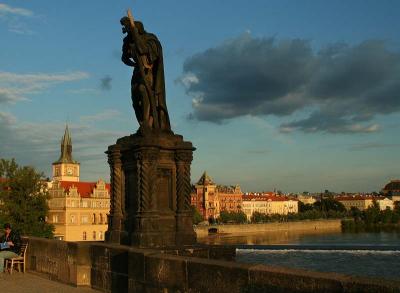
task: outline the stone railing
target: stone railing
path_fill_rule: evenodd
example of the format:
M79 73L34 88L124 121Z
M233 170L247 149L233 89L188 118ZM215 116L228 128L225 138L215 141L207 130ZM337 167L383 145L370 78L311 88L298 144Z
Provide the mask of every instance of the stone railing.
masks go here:
M27 258L29 270L45 274L51 279L77 286L88 286L106 292L122 293L127 292L216 292L220 293L259 292L400 292L400 282L392 281L372 280L365 278L348 277L341 274L312 272L304 270L273 267L261 265L237 263L233 261L235 251L232 247L198 246L191 249L171 250L155 250L134 248L123 246L91 242L84 242L76 243L36 238L30 238Z

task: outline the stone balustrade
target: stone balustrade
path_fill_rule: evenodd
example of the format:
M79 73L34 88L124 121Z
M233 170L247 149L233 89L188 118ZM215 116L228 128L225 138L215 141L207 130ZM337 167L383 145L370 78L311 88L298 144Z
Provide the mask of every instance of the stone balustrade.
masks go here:
M273 267L261 265L237 263L233 261L236 249L226 246L204 246L198 245L185 249L171 249L167 250L145 249L95 242L69 242L37 238L30 238L27 258L29 270L45 274L52 280L79 286L89 286L104 292L116 292L121 293L128 292L209 292L228 293L251 292L400 292L400 282L351 277L333 273L324 273L295 269Z

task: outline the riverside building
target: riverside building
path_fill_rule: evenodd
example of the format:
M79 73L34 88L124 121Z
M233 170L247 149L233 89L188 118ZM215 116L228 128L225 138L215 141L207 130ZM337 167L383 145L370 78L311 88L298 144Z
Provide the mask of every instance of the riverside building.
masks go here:
M395 202L399 202L400 200L400 180L396 179L397 180L392 180L388 183L385 186L382 190L385 196L391 197L391 199Z
M286 215L290 213L298 213L298 201L289 198L285 196L279 196L270 193L264 194L249 194L243 195L242 202L243 211L246 215L248 220L251 220L253 213L258 212L264 214L270 215L275 214Z
M338 201L342 203L347 210L350 210L353 206L361 211L365 210L374 204L374 200L378 205L380 209L380 210L384 210L388 208L393 210L393 201L390 199L386 197L377 197L369 196L355 195L349 196L341 196L334 198Z
M239 185L231 186L227 186L217 185L205 171L194 187L194 189L191 195L191 204L197 208L203 216L206 221L211 218L215 219L219 217L221 211L234 212L239 212L242 208L242 194L243 194Z
M53 174L52 181L48 183L48 189L50 197L48 202L49 210L47 221L55 226L55 238L67 241L103 241L105 232L107 229L107 218L110 208L110 186L101 179L96 182L80 182L80 163L72 159L72 139L67 126L63 137L61 141L61 154L59 159L53 163Z

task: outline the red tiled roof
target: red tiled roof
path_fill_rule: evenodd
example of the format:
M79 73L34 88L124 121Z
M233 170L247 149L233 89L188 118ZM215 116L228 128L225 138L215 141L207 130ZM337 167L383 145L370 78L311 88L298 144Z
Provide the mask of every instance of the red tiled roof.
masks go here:
M60 185L67 191L71 190L69 189L75 187L76 187L78 192L79 193L81 197L90 197L90 196L93 192L93 190L96 186L97 182L80 182L64 181L60 181ZM109 192L110 190L110 184L106 183L105 187Z

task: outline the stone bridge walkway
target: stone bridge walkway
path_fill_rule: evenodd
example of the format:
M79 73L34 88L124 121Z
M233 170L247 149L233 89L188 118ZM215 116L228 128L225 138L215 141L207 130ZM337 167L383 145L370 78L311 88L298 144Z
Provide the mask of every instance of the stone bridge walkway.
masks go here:
M42 276L27 272L26 274L20 273L14 273L11 275L7 273L0 273L0 290L9 293L45 293L49 292L54 293L100 293L100 291L94 290L90 288L78 288L64 284L49 280Z

